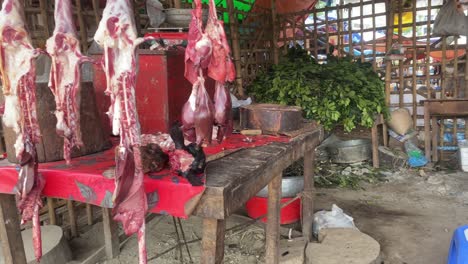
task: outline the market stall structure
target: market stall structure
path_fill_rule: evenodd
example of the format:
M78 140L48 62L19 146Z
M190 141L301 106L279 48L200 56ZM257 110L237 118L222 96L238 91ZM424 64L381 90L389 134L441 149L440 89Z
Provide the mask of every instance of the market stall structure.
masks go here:
M442 1L377 1L300 1L241 1L228 0L219 2L218 15L224 20L224 28L229 38L233 61L237 72L233 81L232 91L241 97L246 97L246 89L261 72L278 63L291 46L300 45L313 57L325 63L331 53L339 57L347 55L363 62L370 62L374 70L385 76L385 101L390 108L407 107L412 114L414 129L430 126L423 120L424 108L420 101L436 99L440 100L463 99L467 93L466 37L453 38L449 33L438 37L431 33L436 15L442 6ZM272 210L268 216L267 263L276 263L278 258L279 192L281 172L294 161L304 156L305 161L303 205L303 234L310 239L311 218L313 211L313 151L323 137L321 126L313 126L289 138L275 137L257 138L257 144L248 144L236 137L222 145L206 150L213 160L206 169L206 188L196 189L185 180L169 175L150 175L145 177L144 186L151 212L168 214L179 217L185 217L193 213L205 217L205 225L203 263L222 263L224 219L267 184L271 189L269 206ZM168 27L164 24L155 34L151 28L144 2L132 1L136 35L157 38L140 51L140 72L135 84L137 110L144 133L168 132L173 121L180 118L182 106L190 94L190 84L182 80L184 42L187 38L183 28L166 33ZM106 147L102 141L99 154L77 158L69 169L61 162L40 164L38 168L47 181L42 194L47 197L49 218L42 220L52 224L56 223L55 198L68 200L67 205L72 236L77 234L73 201L86 203L88 224L94 221L91 204L105 208L112 208L113 178L108 175L112 169L112 151L102 152ZM99 57L102 51L93 44L92 36L96 34L106 1L75 1L71 11L75 18L81 49L84 53ZM52 1L26 1L25 10L33 46L44 50L47 39L53 36L54 21L50 15L54 13ZM92 78L94 87L102 130L109 134L108 120L103 114L109 103L103 95L107 75L96 67L94 75L88 76L88 83ZM456 144L460 120L454 119L451 131L446 130L446 122L432 122L432 132L440 129L439 140L433 137L433 156L437 157L437 145ZM13 263L21 263L22 253L15 249L21 241L15 240L18 223L14 219L7 222L15 227L3 226L2 237L9 238L9 247L4 246ZM115 256L117 249L113 223L108 209L103 209L103 215L106 220L106 249L108 257ZM12 193L17 175L13 167L2 169L4 182L0 184L4 193ZM11 205L11 195L2 195L4 215L13 216L15 211ZM189 194L174 207L169 192L177 190ZM253 157L245 162L245 171L228 169L229 164L244 161L245 155ZM192 3L166 1L166 7L192 7ZM14 156L11 134L5 139L9 156ZM62 174L66 174L75 185L73 190L62 187L69 185ZM161 106L160 114L152 120L150 113ZM161 68L156 78L149 78L156 66ZM404 48L402 53L392 57L395 47ZM215 84L207 82L208 93L213 93ZM443 139L447 133L454 135L451 142ZM255 175L250 182L243 180L247 175ZM109 185L95 185L92 181L105 182ZM39 162L49 161L44 153ZM161 97L148 87L159 89ZM43 142L45 151L52 146ZM149 45L159 51L149 51ZM240 152L223 157L235 150ZM267 160L264 153L271 153ZM426 143L426 151L431 147ZM181 86L176 92L175 86Z

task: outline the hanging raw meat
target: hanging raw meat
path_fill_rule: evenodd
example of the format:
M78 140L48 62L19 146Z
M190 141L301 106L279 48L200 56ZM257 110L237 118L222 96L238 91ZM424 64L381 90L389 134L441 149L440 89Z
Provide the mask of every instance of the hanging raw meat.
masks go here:
M137 68L136 47L145 40L137 37L132 1L128 0L108 0L94 39L104 49L104 68L107 80L106 94L111 97L111 104L108 114L112 123L114 135L120 135L120 144L116 149L116 162L115 179L116 187L114 193L114 219L121 222L124 230L127 235L138 233L139 257L140 263L147 263L145 240L145 215L147 211L147 201L144 189L141 157L140 150L140 127L137 113L135 97L136 73Z
M207 24L205 30L206 33L210 39L212 44L212 53L209 64L208 69L208 76L217 81L223 84L227 81L232 82L235 78L235 68L231 59L231 53L229 45L227 41L226 36L224 29L224 25L223 21L218 20L217 13L215 5L214 0L210 0L209 5L209 14Z
M192 18L191 22L189 26L188 37L188 43L185 52L185 76L187 80L194 84L198 81L198 77L201 73L200 70L208 67L210 61L211 55L212 46L211 41L208 36L203 30L202 11L202 7L201 0L194 0L195 8L192 12Z
M42 249L40 231L39 211L42 206L41 194L44 183L42 178L38 172L38 162L36 148L40 135L39 126L37 121L35 85L35 64L34 59L39 55L39 51L33 48L30 38L25 26L23 7L20 0L4 0L0 14L0 70L5 102L5 110L3 116L3 121L5 126L13 128L16 134L15 151L20 167L18 181L15 189L18 209L22 215L22 223L32 220L33 228L33 243L36 260L39 261L42 255Z
M230 94L226 86L220 82L216 82L215 86L214 103L215 112L214 117L215 126L217 127L217 134L216 136L218 143L221 143L223 139L231 134L233 129L232 110L232 103Z
M233 126L232 121L232 104L230 94L225 84L226 81L232 82L235 78L235 68L231 59L230 48L226 38L223 21L217 20L217 13L214 1L210 0L209 5L209 15L205 31L208 35L212 43L212 53L208 70L208 75L216 81L215 88L214 104L215 106L215 125L217 128L217 138L218 142L221 142L225 136L229 136L231 134Z
M80 67L83 62L91 61L89 58L82 55L80 49L80 44L78 39L73 21L71 2L70 0L55 0L55 29L52 37L48 39L46 44L47 52L52 60L52 65L50 73L49 87L54 95L56 104L56 108L55 115L57 119L56 130L58 134L64 138L64 157L68 164L71 158L71 150L74 146L79 147L83 145L80 128L80 100L79 95L81 71Z
M214 117L214 106L206 90L203 76L200 75L192 88L192 92L188 100L183 107L182 112L182 124L184 132L188 140L192 142L196 142L199 146L205 143L211 143Z

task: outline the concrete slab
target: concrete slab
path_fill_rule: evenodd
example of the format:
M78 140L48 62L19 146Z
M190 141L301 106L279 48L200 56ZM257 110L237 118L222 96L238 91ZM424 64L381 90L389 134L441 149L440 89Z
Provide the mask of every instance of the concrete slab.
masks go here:
M346 228L332 228L320 230L319 238L319 243L309 243L306 249L306 264L344 264L380 264L380 246L378 242L371 237L363 233L356 229Z
M302 237L289 240L280 240L280 255L279 264L303 264L305 259L305 249L307 244L307 240Z
M63 235L63 230L59 226L51 225L41 226L42 249L43 255L41 260L41 264L47 264L66 263L72 259L72 255L67 241ZM22 232L22 237L24 245L27 260L28 264L35 264L36 262L34 254L32 238L32 229L27 229Z

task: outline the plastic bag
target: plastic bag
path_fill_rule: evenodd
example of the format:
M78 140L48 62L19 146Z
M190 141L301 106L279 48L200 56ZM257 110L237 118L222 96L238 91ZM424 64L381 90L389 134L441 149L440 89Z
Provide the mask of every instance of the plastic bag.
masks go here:
M439 36L449 36L468 35L468 17L464 15L463 8L458 6L456 0L448 0L440 10L436 18L434 23L433 34Z
M405 149L408 156L408 162L411 167L421 167L427 164L428 162L427 158L424 155L423 151L417 147L414 143L410 141L406 141L404 147L405 145Z
M146 6L147 12L150 22L151 27L156 28L158 28L165 20L165 14L163 11L163 5L157 0L149 0L147 1L146 2Z
M230 95L231 97L232 104L232 108L237 108L248 105L252 104L252 99L250 97L245 100L239 100L236 96L231 93Z
M313 229L313 234L318 238L319 231L323 228L356 228L353 221L352 217L344 213L342 209L333 203L331 211L320 211L314 214Z

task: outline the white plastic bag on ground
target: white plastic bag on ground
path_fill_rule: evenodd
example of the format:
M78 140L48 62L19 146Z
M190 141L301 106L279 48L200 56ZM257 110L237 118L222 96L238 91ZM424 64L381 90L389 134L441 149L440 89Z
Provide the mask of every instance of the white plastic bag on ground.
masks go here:
M150 22L151 27L156 28L158 28L165 20L165 14L163 11L163 5L157 0L147 0L146 2L146 6L147 12Z
M460 4L459 6L456 0L448 0L440 10L436 18L434 23L433 34L437 36L451 36L468 35L468 17L464 14L463 9Z
M352 217L344 213L342 209L333 203L331 211L320 211L314 214L313 229L313 234L318 238L319 231L323 228L356 228L353 221Z

